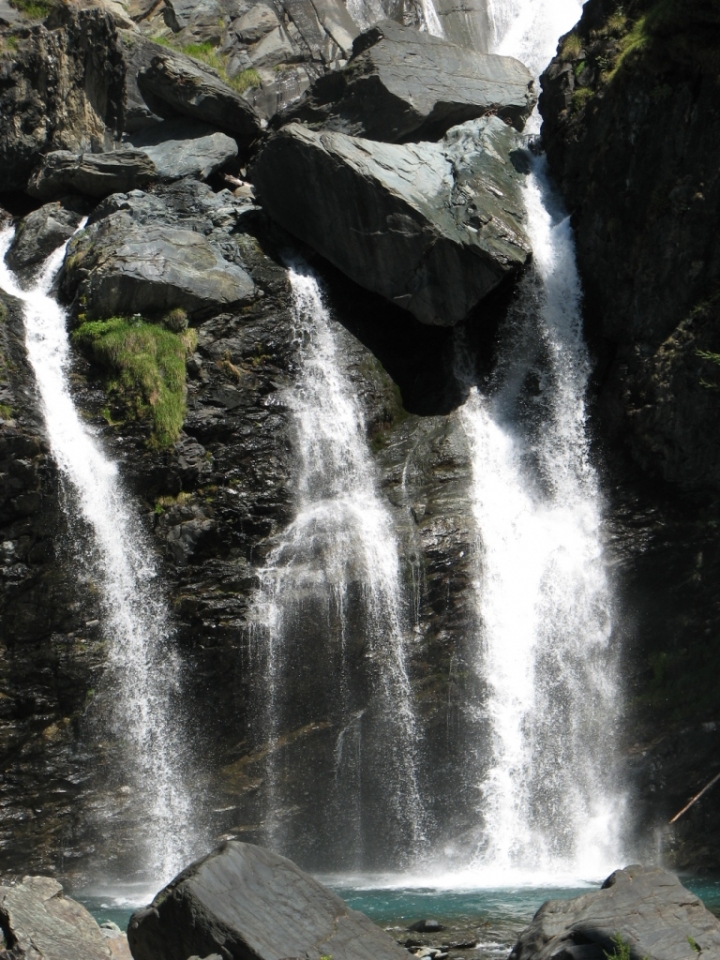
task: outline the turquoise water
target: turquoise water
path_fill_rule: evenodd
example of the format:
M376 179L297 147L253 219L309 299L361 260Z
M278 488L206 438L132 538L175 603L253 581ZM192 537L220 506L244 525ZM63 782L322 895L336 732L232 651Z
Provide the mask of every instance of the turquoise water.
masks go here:
M417 920L432 918L447 926L446 931L438 936L437 942L459 942L469 938L479 943L476 949L462 951L469 960L484 958L494 960L507 955L519 932L531 919L538 908L548 899L566 899L597 889L596 884L579 887L520 887L501 889L460 890L456 891L432 888L360 888L335 883L331 886L352 907L365 913L400 942L413 936L406 929ZM77 899L84 903L99 921L112 920L124 930L135 906L110 897L77 895ZM720 879L682 878L685 885L703 900L708 908L720 917Z

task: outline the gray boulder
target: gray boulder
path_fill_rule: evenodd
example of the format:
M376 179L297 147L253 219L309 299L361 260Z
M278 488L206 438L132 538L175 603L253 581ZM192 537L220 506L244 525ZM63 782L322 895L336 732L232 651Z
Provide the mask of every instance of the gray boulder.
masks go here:
M82 905L63 895L62 886L55 880L44 877L25 877L21 883L14 886L0 886L0 948L2 944L2 932L8 939L7 947L12 947L12 960L38 960L107 960L112 956L108 941L91 915Z
M208 123L235 136L241 148L247 148L258 136L261 130L260 119L251 105L227 86L215 72L188 58L181 58L171 54L161 54L152 58L150 66L138 75L138 85L141 93L152 109L158 108L158 101L177 113Z
M629 947L631 960L693 960L700 955L705 960L720 960L720 922L708 911L700 900L681 885L676 876L661 868L634 865L614 872L605 882L600 890L569 900L548 901L538 911L529 927L522 933L511 954L511 960L605 960L606 955L618 954L622 945Z
M493 117L469 122L452 129L441 143L395 145L354 138L335 132L318 133L298 124L289 124L266 143L250 174L262 205L278 223L319 252L359 284L377 292L414 314L423 323L451 326L464 319L473 306L510 274L522 268L531 254L523 228L524 208L520 191L522 176L516 168L523 161L517 134L500 119Z
M521 131L536 102L532 76L525 66L514 58L481 54L461 48L445 40L390 21L383 21L355 40L353 57L344 69L318 79L299 104L277 120L281 123L296 120L353 135L391 142L438 140L452 126L493 113Z
M252 280L240 266L225 260L204 236L190 229L155 222L139 223L127 211L121 210L92 224L78 234L69 245L64 268L64 284L66 291L79 297L88 319L130 314L161 312L180 306L191 315L200 315L220 309L236 306L253 298L255 290Z
M47 154L31 176L26 191L32 196L42 200L51 200L73 191L92 197L99 198L118 192L123 192L145 186L157 177L157 170L150 157L140 150L123 149L110 153L73 154L67 151L57 151Z
M184 960L195 953L199 958L216 952L228 960L275 960L279 958L332 956L333 960L407 960L407 952L364 915L350 909L344 901L285 858L255 846L235 841L224 843L211 854L191 865L157 895L151 906L137 911L129 922L128 937L134 960Z
M232 138L201 122L180 118L166 121L132 136L128 140L134 147L144 152L154 162L159 179L170 181L186 177L204 180L238 154L237 144Z
M32 212L19 223L11 246L6 256L6 262L11 269L16 271L39 263L45 260L51 252L71 237L75 231L83 215L88 212L88 202L78 197L66 197L59 201L47 204Z

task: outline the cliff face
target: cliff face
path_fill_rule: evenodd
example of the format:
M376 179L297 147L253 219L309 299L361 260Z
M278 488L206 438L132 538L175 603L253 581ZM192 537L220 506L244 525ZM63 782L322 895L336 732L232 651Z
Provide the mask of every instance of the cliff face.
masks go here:
M558 53L542 78L543 142L572 215L584 288L587 335L598 360L596 422L607 460L618 576L632 659L629 673L631 758L643 803L638 818L655 821L679 867L711 866L719 837L712 812L718 801L709 796L668 835L663 825L716 771L718 702L714 680L720 660L720 622L716 586L720 563L717 539L720 442L715 426L720 410L716 371L720 341L720 248L716 242L720 199L720 110L716 91L720 57L720 13L712 3L613 2L590 0L577 27L559 41Z

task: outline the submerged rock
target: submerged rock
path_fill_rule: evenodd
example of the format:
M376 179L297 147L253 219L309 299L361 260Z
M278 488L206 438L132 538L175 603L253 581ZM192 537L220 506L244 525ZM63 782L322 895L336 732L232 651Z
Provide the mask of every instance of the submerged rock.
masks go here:
M268 141L252 168L252 178L263 206L283 227L302 239L357 282L400 305L424 323L451 326L463 320L471 309L507 276L523 267L531 253L523 230L524 210L520 192L522 160L516 133L496 117L474 120L452 129L441 143L394 145L359 139L332 132L317 133L299 124L289 124Z
M405 960L408 954L366 916L349 908L343 900L288 860L260 847L234 841L225 843L210 854L191 865L158 894L150 906L136 911L129 922L128 937L134 960L184 960L195 953L200 958L216 952L233 960L274 960L278 958L332 956L333 960Z
M63 888L57 881L46 877L27 877L17 886L0 886L0 947L3 933L13 960L107 960L111 957L122 957L121 949L111 947L115 940L124 940L124 936L107 938L89 912L79 903L63 895Z
M521 131L536 102L531 74L523 64L513 58L481 54L457 46L445 40L390 21L383 21L355 41L355 55L343 70L319 78L300 103L280 120L298 120L353 135L391 142L437 140L452 126L493 113Z
M709 912L700 900L681 885L676 876L661 868L634 865L614 872L605 882L600 890L569 900L548 901L541 907L530 925L521 935L511 954L511 960L604 960L609 955L618 955L621 949L629 948L629 957L657 960L686 960L697 955L712 960L720 959L720 921Z
M72 190L96 198L101 198L117 192L123 192L144 186L157 177L157 170L151 158L140 150L125 149L106 154L75 154L65 151L58 151L48 154L31 177L26 190L30 195L42 200L55 199Z

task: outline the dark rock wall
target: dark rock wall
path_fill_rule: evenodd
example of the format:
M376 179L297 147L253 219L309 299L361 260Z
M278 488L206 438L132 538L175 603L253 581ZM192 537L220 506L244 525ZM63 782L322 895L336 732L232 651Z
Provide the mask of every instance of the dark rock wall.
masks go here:
M666 822L718 771L716 727L720 706L715 680L720 662L720 611L717 594L720 554L717 537L720 442L714 426L720 410L714 354L720 349L720 254L716 227L720 210L720 115L716 98L720 20L713 4L589 1L576 28L559 42L558 54L542 78L543 137L550 162L572 212L585 295L586 330L597 360L595 425L607 465L606 486L611 508L611 542L626 629L629 756L640 801L633 813L655 855L661 847L683 869L716 866L718 796L711 793L670 831Z

